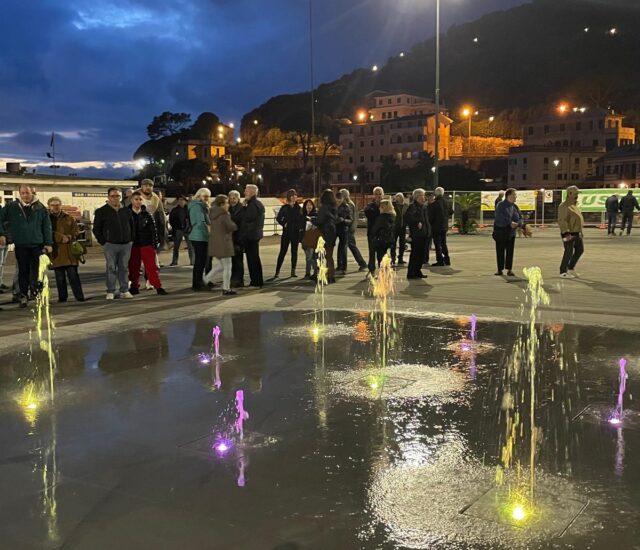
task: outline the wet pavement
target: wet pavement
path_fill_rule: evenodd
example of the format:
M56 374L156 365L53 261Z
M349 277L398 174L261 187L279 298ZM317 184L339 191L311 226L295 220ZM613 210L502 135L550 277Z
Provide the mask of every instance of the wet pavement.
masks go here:
M521 423L513 455L523 470L507 472L505 484L496 486L496 472L506 440L505 408L513 397L507 390L505 365L515 357L514 344L523 334L516 323L478 321L477 341L470 340L468 320L390 315L383 347L380 315L327 311L324 330L313 333L314 311L281 311L227 314L66 342L58 347L54 404L48 394L48 359L37 345L0 357L0 548L241 548L245 549L350 548L557 548L640 549L640 475L638 468L640 425L635 414L640 368L636 333L558 324L541 327L536 387L518 386L523 404L535 389L536 459L535 509L526 511L530 518L514 519L505 490L528 478L530 422ZM614 409L618 388L618 359L628 359L624 423L617 427L595 420L593 410ZM236 392L243 389L247 418L237 423ZM212 357L212 327L221 326L220 358Z

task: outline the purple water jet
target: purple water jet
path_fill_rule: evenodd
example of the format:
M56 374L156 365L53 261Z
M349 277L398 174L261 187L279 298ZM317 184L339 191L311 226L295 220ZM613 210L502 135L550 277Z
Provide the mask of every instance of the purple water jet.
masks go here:
M229 439L225 437L219 436L215 441L213 445L213 450L217 455L221 457L225 455L233 446L233 442Z
M213 337L213 344L215 353L214 357L218 357L220 356L219 351L219 339L221 331L220 327L216 325L213 329L212 333Z
M236 408L238 415L235 424L235 429L240 438L244 437L243 436L243 426L244 422L249 416L248 412L244 408L244 394L243 390L236 390Z
M470 334L471 340L475 341L476 339L476 330L477 318L475 314L472 314L470 318L471 330Z
M626 382L627 378L626 367L627 360L622 357L619 361L619 389L616 407L614 411L607 421L614 425L618 425L622 423L624 414L623 404L624 406L624 394L626 390Z

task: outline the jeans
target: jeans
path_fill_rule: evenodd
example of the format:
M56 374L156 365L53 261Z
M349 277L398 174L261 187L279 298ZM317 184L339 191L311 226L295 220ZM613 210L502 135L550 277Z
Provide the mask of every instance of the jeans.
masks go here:
M447 243L446 241L447 233L446 231L433 231L433 238L436 255L436 263L440 265L450 265L450 261Z
M612 234L615 232L617 220L617 212L607 212L608 228L608 234Z
M4 285L4 273L6 262L7 255L8 251L8 247L9 246L5 245L4 246L0 246L0 285Z
M284 230L281 236L280 251L277 259L276 272L277 276L279 274L287 252L291 244L291 267L292 273L296 271L298 253L299 235L297 232L290 233L288 230Z
M208 257L208 241L192 241L192 246L193 244L195 254L192 277L192 289L195 290L203 288L203 277Z
M131 250L130 258L128 263L129 277L132 289L139 289L139 284L141 262L144 265L145 275L148 280L155 289L161 288L162 286L159 276L158 269L156 262L156 253L153 246L134 246Z
M30 290L32 295L37 294L38 290L38 282L37 282L39 266L39 260L43 249L43 245L33 247L29 246L21 246L15 245L15 253L18 271L19 288L21 296L27 297Z
M241 248L241 250L237 251L236 252L232 259L232 266L231 279L235 285L244 285L244 253Z
M75 298L78 301L84 301L84 296L78 272L78 267L74 265L67 266L54 268L56 284L58 295L58 300L61 302L66 302L68 297L67 278Z
M179 250L183 239L185 240L187 247L190 264L193 265L194 261L195 255L194 249L192 244L184 230L174 230L173 241L173 250L172 263L178 263L179 255Z
M304 249L306 261L305 270L305 276L310 276L316 273L315 251L313 248L306 248Z
M366 267L367 263L364 259L356 244L355 233L348 231L348 247L352 254L356 262L360 268Z
M259 241L248 241L244 243L245 254L246 254L251 286L262 287L264 283L263 276L262 266L259 253Z
M560 273L566 273L568 269L573 270L584 251L583 238L578 234L571 234L574 238L568 242L563 240L564 252L560 268Z
M427 248L427 237L418 236L416 237L412 237L411 249L407 273L407 278L418 277L422 274L421 270L423 265Z
M121 244L111 243L104 243L103 250L106 261L106 279L107 293L114 294L116 291L116 286L119 281L119 289L120 293L124 293L128 291L129 282L128 275L128 264L131 253L132 243Z
M347 270L347 252L349 240L349 228L344 228L339 229L338 233L337 256L337 270L344 272Z
M396 229L395 241L391 249L391 258L393 263L395 264L397 259L398 262L403 262L403 258L405 250L406 240L406 226L400 229Z
M633 216L634 216L633 212L629 213L623 213L622 216L621 231L624 231L626 227L626 231L628 235L629 233L630 235L632 227L633 223Z
M226 291L230 290L231 286L232 258L230 257L226 257L224 258L213 258L218 260L218 263L214 266L208 274L207 272L206 278L211 281L215 278L222 272L222 288Z
M515 242L515 235L507 238L498 238L496 241L496 247L497 267L499 272L501 272L505 269L512 272Z

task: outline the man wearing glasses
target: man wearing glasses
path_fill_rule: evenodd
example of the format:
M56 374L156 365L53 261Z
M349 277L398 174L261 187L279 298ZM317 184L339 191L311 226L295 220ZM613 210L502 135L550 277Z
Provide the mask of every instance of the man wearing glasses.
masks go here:
M129 291L128 264L131 253L133 234L133 220L131 209L122 207L121 201L122 197L118 188L113 187L108 190L108 203L96 210L94 219L93 232L97 240L103 247L106 263L106 283L107 289L106 300L113 300L116 296L126 298L134 298ZM119 282L119 293L116 293L116 286Z

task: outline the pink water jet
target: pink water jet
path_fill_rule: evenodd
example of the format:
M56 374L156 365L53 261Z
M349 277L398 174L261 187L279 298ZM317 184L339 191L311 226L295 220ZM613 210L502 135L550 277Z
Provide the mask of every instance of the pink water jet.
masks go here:
M219 351L219 339L221 331L220 327L216 325L213 329L212 334L213 338L213 342L215 354L214 357L218 357L220 356Z
M614 425L618 425L622 423L624 414L623 404L624 406L624 394L626 390L626 382L627 378L626 367L627 360L622 357L619 361L619 389L616 407L612 414L607 421Z
M244 394L243 390L236 390L236 408L238 415L235 424L235 428L237 435L238 433L241 439L243 436L243 426L244 422L249 416L248 412L244 408Z
M472 314L470 318L471 330L470 334L471 340L475 341L476 337L476 332L477 318L475 314Z

